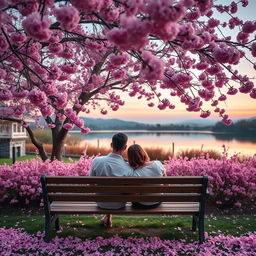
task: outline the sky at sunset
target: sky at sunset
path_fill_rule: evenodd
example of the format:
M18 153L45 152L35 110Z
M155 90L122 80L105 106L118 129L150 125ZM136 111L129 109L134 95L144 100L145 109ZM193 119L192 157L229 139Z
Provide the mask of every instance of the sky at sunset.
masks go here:
M125 96L126 104L119 110L115 112L111 111L106 115L102 115L99 111L93 111L86 117L101 118L116 118L124 120L134 121L148 123L172 123L190 119L199 118L200 112L187 112L184 105L179 103L176 105L176 109L172 110L164 110L160 111L157 107L151 108L147 107L147 101L139 100ZM231 96L226 102L223 106L227 112L233 120L244 118L248 118L256 116L256 100L251 99L248 95L244 95L240 94L240 95ZM217 114L213 113L209 119L213 118L220 121ZM172 101L175 102L175 100Z
M92 111L86 117L103 118L116 118L125 120L149 123L172 123L190 119L199 118L200 112L193 113L185 111L185 105L180 103L177 97L172 97L166 92L164 96L177 106L174 110L164 110L160 111L157 107L149 108L146 101L137 99L136 97L132 98L127 95L122 96L125 101L125 105L115 112L109 110L108 115L102 115L99 110ZM234 120L244 118L248 118L256 116L256 100L251 98L246 94L240 94L233 96L229 96L226 102L222 103L221 107L225 109L227 114ZM250 0L249 6L246 8L242 8L240 12L236 15L243 20L255 20L256 1ZM237 67L237 68L241 74L247 74L250 78L254 78L252 81L256 82L256 72L247 61L242 61ZM221 121L213 111L212 107L207 108L207 104L205 104L204 110L209 109L212 113L208 119L215 119ZM226 29L221 31L226 35L230 35L230 31ZM218 1L223 4L231 3L231 1ZM253 60L253 56L249 55L251 60ZM215 17L223 17L219 15ZM226 92L225 88L222 92Z

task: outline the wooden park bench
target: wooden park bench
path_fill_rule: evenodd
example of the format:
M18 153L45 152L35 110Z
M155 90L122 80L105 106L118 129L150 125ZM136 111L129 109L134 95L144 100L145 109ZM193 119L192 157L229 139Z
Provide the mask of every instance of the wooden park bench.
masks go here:
M55 225L55 229L59 230L59 214L116 214L120 215L127 214L131 215L138 214L188 215L192 215L192 230L196 231L197 226L199 230L199 242L203 243L205 239L204 236L204 220L205 206L208 177L204 176L153 177L101 177L75 176L46 176L42 175L41 180L45 214L45 241L49 242L51 238L51 234L52 226ZM116 210L102 209L98 207L95 202L162 202L159 207L152 209L136 209L131 206L131 203L127 203L124 208Z

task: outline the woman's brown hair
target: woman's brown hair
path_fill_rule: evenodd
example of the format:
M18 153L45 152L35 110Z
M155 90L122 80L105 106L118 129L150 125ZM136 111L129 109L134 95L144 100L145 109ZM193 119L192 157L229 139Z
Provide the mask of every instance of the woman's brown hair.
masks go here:
M145 163L146 162L150 160L149 156L148 155L144 149L139 145L137 144L133 144L135 145L131 145L128 149L128 161L131 167L136 168L143 167Z

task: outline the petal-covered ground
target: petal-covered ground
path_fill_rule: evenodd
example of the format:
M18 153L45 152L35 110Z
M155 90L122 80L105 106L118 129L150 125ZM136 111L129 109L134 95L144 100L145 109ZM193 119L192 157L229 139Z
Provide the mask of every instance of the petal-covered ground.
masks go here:
M98 237L95 239L82 240L74 237L58 238L53 239L50 243L45 243L42 238L44 233L38 233L34 235L29 234L19 229L8 229L0 228L0 256L16 256L21 255L32 256L48 256L52 255L57 256L89 255L98 256L123 256L127 255L131 256L148 255L146 256L155 255L186 255L190 256L195 255L204 256L219 255L226 256L230 255L243 256L247 255L254 256L256 255L256 232L252 233L249 233L239 237L227 236L219 235L215 237L208 237L206 242L202 245L200 245L196 242L189 243L184 240L162 240L156 237L146 238L142 238L130 237L126 239L117 236L109 238Z

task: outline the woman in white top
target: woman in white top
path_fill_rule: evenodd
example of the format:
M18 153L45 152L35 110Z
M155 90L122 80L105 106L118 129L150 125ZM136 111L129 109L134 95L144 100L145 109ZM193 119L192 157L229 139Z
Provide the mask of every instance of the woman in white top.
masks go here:
M128 161L130 165L134 170L133 176L166 176L166 174L165 169L160 161L150 161L150 159L148 155L144 149L139 145L137 144L133 144L135 145L131 145L128 149ZM144 209L149 209L154 208L160 205L162 203L160 202L133 202L133 207Z

